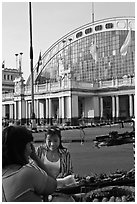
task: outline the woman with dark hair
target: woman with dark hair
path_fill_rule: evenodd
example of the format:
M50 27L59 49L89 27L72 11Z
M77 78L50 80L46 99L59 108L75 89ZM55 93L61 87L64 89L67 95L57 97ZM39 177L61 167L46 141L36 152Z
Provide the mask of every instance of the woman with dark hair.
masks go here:
M36 165L28 163L31 155L33 159L35 158L36 163L41 164L38 157L33 152L34 148L32 143L33 139L32 133L25 127L19 126L9 126L3 130L2 135L2 201L13 202L42 202L44 198L47 202L48 195L52 193L56 190L57 183L55 179L49 176L46 172L46 166L44 171Z
M50 127L47 131L45 136L45 140L44 144L40 145L37 150L37 153L38 155L41 160L53 177L57 179L57 188L63 187L72 184L76 183L75 182L73 171L71 157L70 159L70 154L67 148L63 147L61 139L61 132L59 128L55 127ZM50 202L74 202L74 200L71 195L58 194L57 192L54 194L52 194Z
M72 162L70 156L70 154L67 148L63 147L61 139L61 132L59 128L55 127L50 127L47 131L45 137L45 143L38 147L37 152L38 155L43 162L49 170L54 178L62 178L69 175L73 174Z

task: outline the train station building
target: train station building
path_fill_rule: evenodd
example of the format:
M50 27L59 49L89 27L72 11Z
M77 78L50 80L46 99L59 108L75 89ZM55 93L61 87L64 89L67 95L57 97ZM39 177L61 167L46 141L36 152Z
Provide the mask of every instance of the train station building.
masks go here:
M115 121L120 120L125 120L134 117L135 113L135 30L135 17L115 17L92 22L75 29L64 36L54 43L44 54L40 55L38 63L34 67L34 106L37 123L44 119L46 124L53 123L61 124L68 123L72 125L77 125L81 119L88 123L93 122L107 120ZM27 82L25 83L21 73L14 80L14 91L3 92L2 97L2 114L3 118L15 120L21 120L25 123L30 122L31 112L31 76L29 76ZM3 81L7 80L4 76L3 74Z

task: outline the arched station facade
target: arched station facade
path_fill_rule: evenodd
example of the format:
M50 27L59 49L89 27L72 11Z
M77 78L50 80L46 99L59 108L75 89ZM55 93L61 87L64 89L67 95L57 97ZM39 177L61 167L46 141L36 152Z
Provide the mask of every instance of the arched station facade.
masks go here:
M78 28L68 33L52 45L41 57L39 61L34 68L34 103L37 122L44 118L47 124L53 122L60 124L67 122L73 125L77 125L79 120L83 119L87 122L105 120L111 120L116 121L120 119L128 119L134 117L135 112L134 108L135 94L135 17L115 17L89 23ZM28 79L26 84L23 84L22 80L16 80L15 84L14 101L14 114L8 117L14 117L14 119L20 119L29 120L31 113L31 75ZM3 97L3 106L9 101Z

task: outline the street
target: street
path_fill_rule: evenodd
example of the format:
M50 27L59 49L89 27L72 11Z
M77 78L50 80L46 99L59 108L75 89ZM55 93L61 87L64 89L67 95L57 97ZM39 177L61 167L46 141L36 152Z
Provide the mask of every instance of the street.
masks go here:
M111 131L117 131L121 133L128 131L132 131L132 127L128 124L126 124L124 128L120 128L119 126L104 127L86 128L84 129L85 135L85 140L84 144L81 144L80 140L81 140L83 134L81 130L69 130L63 131L61 132L62 136L63 144L70 151L73 164L74 170L75 173L81 175L79 176L90 175L96 173L98 174L103 173L110 174L108 173L113 172L118 169L123 170L130 170L134 165L133 144L127 144L115 146L107 147L101 147L99 150L98 148L94 146L93 139L98 135L103 135L107 134ZM41 132L43 133L36 133L34 136L35 139L40 140L44 139L45 132ZM35 146L37 146L41 144L41 142L37 142L36 141ZM79 142L75 142L75 140L79 140Z

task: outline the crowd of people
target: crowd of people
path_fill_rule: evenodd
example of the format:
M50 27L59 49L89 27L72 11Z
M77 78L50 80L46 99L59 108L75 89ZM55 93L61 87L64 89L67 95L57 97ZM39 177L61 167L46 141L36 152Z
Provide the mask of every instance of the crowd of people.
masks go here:
M65 186L74 181L73 169L70 154L67 148L63 147L61 140L61 133L59 129L54 127L49 128L45 135L45 139L44 143L37 148L34 147L33 138L32 132L24 126L12 126L12 125L3 129L2 136L2 202L36 202L51 201L55 202L62 201L68 201L72 202L74 199L70 196L66 197L60 194L56 193L57 188Z

